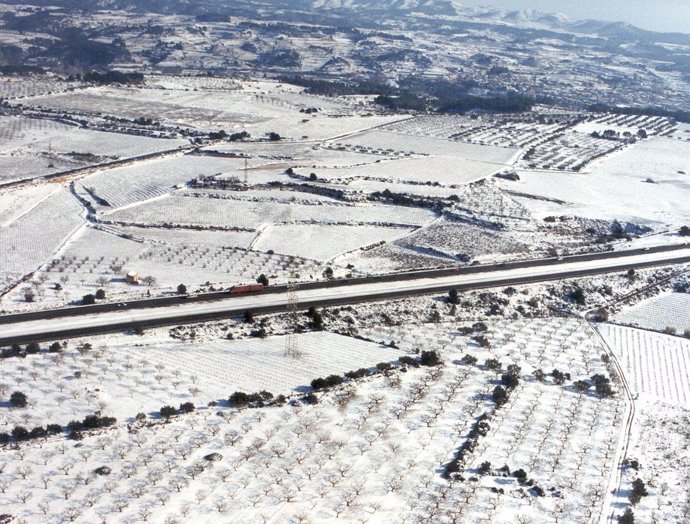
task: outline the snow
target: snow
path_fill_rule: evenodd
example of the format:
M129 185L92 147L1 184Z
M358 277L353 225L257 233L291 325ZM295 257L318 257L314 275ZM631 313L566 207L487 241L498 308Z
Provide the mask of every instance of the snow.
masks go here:
M644 224L657 228L672 226L676 228L690 221L690 211L686 203L690 197L689 175L681 175L679 171L690 173L690 145L665 138L652 138L629 147L618 153L599 162L586 174L519 171L521 180L517 182L501 182L502 187L522 193L564 201L566 204L523 198L517 198L537 216L572 214L588 218L615 219ZM649 177L654 183L645 182Z
M598 328L620 360L633 393L690 409L690 384L688 380L690 373L690 341L682 338L626 327L611 325L603 325Z
M687 428L690 423L690 386L687 381L690 374L690 341L675 337L632 328L605 324L597 327L622 364L626 378L635 400L635 414L630 432L626 458L638 461L640 467L622 467L622 487L614 501L614 514L621 514L629 504L628 497L634 480L639 478L645 483L648 493L634 508L636 522L686 522L690 509L690 500L687 489L689 478L690 456L687 444Z
M449 156L471 160L493 163L500 167L513 164L519 154L519 150L492 146L486 146L452 141L429 137L416 136L377 130L371 130L360 134L331 141L332 147L344 146L348 148L362 149L366 152L377 151L382 153L417 154L439 156Z
M365 178L384 179L399 182L433 183L447 185L457 185L466 184L490 176L503 169L504 166L493 163L471 160L448 156L436 156L429 158L410 158L391 160L360 166L325 170L321 169L315 170L318 177L329 180L336 179L348 179Z
M188 144L187 140L170 140L88 130L48 120L13 117L0 117L0 164L3 168L1 179L6 180L18 179L61 171L93 163L93 159L87 161L78 155L94 155L95 159L110 160L118 158L137 156L158 151L173 149Z
M106 214L107 220L123 225L132 224L156 225L171 224L194 226L218 227L239 230L254 230L265 224L299 222L310 223L390 225L403 225L410 226L421 225L432 221L435 217L434 213L425 209L376 204L353 204L335 203L328 205L321 203L313 205L242 201L229 199L214 198L201 194L196 198L193 193L177 193L167 198Z
M76 186L80 195L87 200L93 201L93 194L107 202L111 206L103 206L94 201L94 206L104 212L155 198L172 192L175 185L183 185L201 175L209 176L228 171L235 171L243 167L243 161L237 159L208 157L200 161L199 157L192 155L183 155L141 162L134 165L103 171L81 179Z
M674 328L679 335L690 329L690 294L669 292L641 302L625 309L613 316L612 320L617 323L634 326L657 331L663 331L667 328Z
M312 259L324 261L330 260L347 252L381 242L390 241L409 233L413 230L397 227L381 227L361 225L349 226L292 225L277 225L264 228L252 248L264 251L272 250L278 253L299 256Z
M85 223L82 217L82 208L66 189L60 189L21 216L8 224L0 228L0 243L3 247L0 253L0 274L7 284L14 283L16 279L39 268L75 231Z
M282 339L213 342L207 348L161 340L154 334L141 338L121 337L99 344L81 357L70 347L60 363L36 367L41 383L54 390L62 381L46 380L42 376L83 370L81 377L65 383L83 394L79 406L102 407L108 413L160 408L160 404L221 397L221 402L208 408L196 401L197 411L164 422L151 412L144 423L124 424L86 436L79 446L66 445L61 437L24 444L20 451L8 451L0 483L7 494L0 500L0 510L28 520L74 518L87 521L104 516L117 520L167 522L172 515L190 522L228 521L239 522L310 520L325 522L350 522L373 519L379 522L401 522L409 518L458 519L501 521L524 515L545 523L554 521L553 512L581 516L596 514L599 498L611 460L605 454L616 434L608 429L614 421L618 399L598 400L550 383L536 384L529 378L534 366L565 365L572 372L603 370L597 345L581 321L561 319L489 323L492 349L480 349L467 337L456 335L456 324L417 324L405 326L370 326L365 333L374 338L396 337L404 347L400 350L330 334L316 333L300 336L303 362L284 357ZM223 399L243 384L252 392L270 383L275 390L302 385L315 373L321 374L395 358L420 346L440 352L444 364L433 368L411 368L352 381L329 392L317 393L319 403L310 407L299 401L281 407L241 410L229 407ZM476 476L476 463L484 459L507 460L513 468L527 464L541 435L558 430L558 446L545 449L529 473L541 487L562 490L563 498L547 490L543 498L521 490L513 478L493 475L450 483L440 477L441 468L452 459L477 417L486 413L492 431L479 439L463 476ZM497 410L487 394L494 386L497 374L481 365L462 365L457 360L466 353L500 357L503 367L511 363L521 364L520 381L508 404ZM574 482L566 465L580 464L584 482ZM98 384L104 406L87 395L88 384ZM588 440L586 431L592 427L609 435ZM107 478L92 473L99 465L112 468ZM220 459L207 467L203 457L218 452ZM507 457L505 445L514 445L519 452ZM46 414L40 401L28 410ZM44 354L27 357L29 363L44 358ZM549 405L548 413L533 407ZM12 378L20 371L13 362Z

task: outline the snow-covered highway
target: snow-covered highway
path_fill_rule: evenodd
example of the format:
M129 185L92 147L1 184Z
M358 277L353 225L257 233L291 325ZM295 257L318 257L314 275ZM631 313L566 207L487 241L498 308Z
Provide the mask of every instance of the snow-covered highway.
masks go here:
M604 259L547 264L516 268L430 278L421 273L419 278L395 281L359 283L355 281L349 285L299 290L297 294L301 308L339 305L442 292L452 289L461 291L566 279L638 268L690 263L690 246L679 250L645 253ZM152 327L188 323L232 317L249 310L259 314L284 311L288 301L287 295L278 292L244 296L228 296L228 300L219 300L211 302L191 302L164 307L148 308L27 321L4 324L0 338L0 346L15 342L22 343L31 340L37 341L119 331L124 329Z

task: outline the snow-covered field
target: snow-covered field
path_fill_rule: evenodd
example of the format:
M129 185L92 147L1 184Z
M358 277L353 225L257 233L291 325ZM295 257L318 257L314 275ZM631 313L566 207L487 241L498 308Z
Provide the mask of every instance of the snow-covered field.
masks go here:
M400 182L433 183L445 185L460 185L473 182L479 179L488 177L504 168L504 166L493 163L447 156L435 156L430 158L409 158L389 160L363 166L332 169L322 169L316 170L317 176L328 180L335 179L369 178L390 180Z
M411 229L392 227L380 227L360 225L352 226L288 225L277 225L264 228L252 247L261 251L272 250L279 253L304 257L318 260L327 261L347 252L381 242L386 242L410 233Z
M298 335L299 358L285 356L285 337L271 337L264 339L220 340L199 344L163 339L155 332L143 337L100 337L88 339L93 348L83 351L81 343L72 343L59 354L43 352L21 359L15 358L4 361L2 382L4 391L25 391L30 401L29 410L2 410L0 432L9 432L16 424L33 426L56 422L64 424L100 410L109 413L123 423L132 421L138 412L156 412L161 406L189 401L202 405L227 398L234 391L254 391L267 390L277 395L307 390L312 379L363 367L372 367L379 362L396 360L402 353L384 346L325 332Z
M669 328L673 329L679 335L683 335L686 330L690 331L690 294L670 292L644 301L627 308L611 317L614 322L662 332Z
M520 151L515 149L464 143L423 136L417 136L378 130L372 130L356 135L332 141L330 145L335 148L344 146L349 149L362 150L369 153L374 152L382 154L417 154L439 156L450 156L465 159L493 163L497 165L512 165Z
M48 120L12 116L0 118L0 180L10 180L50 173L94 163L125 157L137 156L158 151L173 149L188 144L187 140L170 140L88 130Z
M208 157L200 161L199 156L185 155L143 162L138 164L99 172L81 179L76 186L81 196L92 202L97 209L106 211L162 196L173 191L175 186L182 185L200 176L209 176L225 172L236 172L244 163L237 159ZM100 205L95 196L107 202L109 206Z
M122 224L145 224L153 226L167 224L187 226L201 226L245 230L253 230L264 224L293 222L342 224L346 223L380 225L422 225L435 219L435 213L424 209L373 204L339 204L323 205L283 204L271 202L256 202L215 198L202 195L196 197L191 193L177 193L171 196L149 203L113 212L106 215L107 220Z
M413 519L501 522L519 516L541 522L560 522L566 515L589 521L598 515L612 457L621 398L603 399L573 391L571 386L533 380L534 369L556 366L578 378L606 370L599 358L600 348L580 320L542 320L489 324L490 348L481 349L468 337L458 335L455 323L366 328L360 332L376 340L397 340L400 350L330 334L309 334L300 337L301 360L284 356L282 338L197 344L162 342L157 335L98 340L82 357L71 345L60 357L41 353L12 363L11 380L36 380L41 398L52 397L26 408L30 424L100 408L107 414L153 410L194 398L197 412L173 417L169 423L119 425L86 437L77 448L58 437L3 452L1 510L28 520L52 521L103 518L110 521L201 522L221 520L240 523L305 521L340 522L370 521L396 523ZM304 385L313 377L393 360L420 347L440 352L442 366L411 368L351 381L327 393L317 393L318 404L309 406L298 400L285 406L244 410L228 407L224 399L237 389L283 391ZM482 365L489 356L500 360L501 369L518 364L519 385L510 392L508 404L496 408L490 394L501 374ZM454 457L480 416L488 426L460 464L461 479L446 481L440 475ZM517 478L497 471L505 462L512 472L523 468L533 483L520 485ZM573 481L570 468L577 466L586 482ZM496 461L481 475L476 467L487 460ZM479 358L478 364L459 362L465 354ZM93 474L98 466L109 466L109 476ZM64 384L67 400L52 392ZM9 418L25 423L17 408ZM202 406L209 399L222 401L212 407ZM203 458L218 452L215 463Z
M690 145L665 138L652 138L629 147L597 163L585 174L520 171L520 182L503 182L502 187L527 194L566 202L562 204L546 200L520 199L520 201L538 216L573 214L590 218L617 219L659 227L668 225L678 227L690 221L690 210L686 204L690 195L690 176L679 172L690 173Z
M658 399L690 409L690 341L682 338L625 327L606 324L599 326L599 330L617 355L622 365L631 388L634 393Z
M60 189L8 224L0 227L0 276L4 281L0 286L12 284L20 277L37 269L84 223L81 206L66 189Z
M616 354L622 366L635 401L635 411L626 458L640 465L623 467L621 490L614 501L619 515L628 504L628 497L634 480L640 479L645 483L648 493L634 508L636 522L687 522L690 515L690 494L687 489L690 478L690 454L687 442L687 429L690 422L690 341L677 337L608 324L601 324L598 328L605 340Z

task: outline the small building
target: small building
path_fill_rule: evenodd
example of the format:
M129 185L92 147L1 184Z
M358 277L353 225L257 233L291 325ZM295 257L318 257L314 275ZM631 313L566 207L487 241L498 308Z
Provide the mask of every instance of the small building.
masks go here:
M135 272L131 271L126 274L126 283L130 284L137 285L140 283L140 279L139 275Z

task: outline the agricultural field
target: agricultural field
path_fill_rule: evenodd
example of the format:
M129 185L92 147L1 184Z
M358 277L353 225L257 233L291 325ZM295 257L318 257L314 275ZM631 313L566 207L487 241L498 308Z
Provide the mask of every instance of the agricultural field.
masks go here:
M74 519L104 518L171 522L181 516L188 521L224 518L234 522L310 520L399 522L414 519L496 521L518 515L544 522L559 522L559 515L598 516L617 444L610 427L621 416L623 405L614 381L614 397L601 399L592 392L575 392L570 385L533 377L538 367L563 369L578 378L608 372L600 359L601 349L581 321L546 320L489 324L484 334L491 342L482 349L470 335L458 335L456 324L419 324L402 327L361 326L360 334L375 340L395 339L400 349L326 333L299 336L299 358L285 357L283 339L213 341L202 348L187 342L164 342L153 332L138 339L94 339L91 347L70 344L59 353L37 353L15 362L6 380L25 382L24 375L52 388L41 395L63 400L48 415L47 403L32 403L13 412L6 424L54 422L60 414L76 419L96 408L109 416L120 415L115 424L85 437L78 448L66 446L60 435L38 445L30 442L8 455L0 477L6 494L0 509L30 520L45 514ZM288 394L286 403L244 410L225 400L233 391L243 390ZM364 378L347 379L343 385L315 391L316 405L304 401L310 379L369 366ZM507 369L517 384L508 388L507 403L491 400L497 381ZM197 410L164 419L156 415L160 405L193 402ZM442 361L416 368L415 349L434 350ZM558 427L557 447L540 449L537 442ZM375 362L383 369L407 356L405 367L370 373ZM580 467L586 483L573 482L566 467ZM100 465L109 467L105 476L93 473ZM468 441L475 442L468 452L457 451ZM536 405L550 405L548 417ZM491 357L501 361L489 366L482 363ZM141 409L142 420L131 419ZM51 393L64 384L64 393ZM208 399L217 402L205 408Z
M612 322L661 332L671 330L679 335L683 335L686 330L690 333L690 294L669 292L626 308L612 317Z
M687 379L690 369L690 341L682 338L615 325L603 325L598 328L620 360L633 393L690 408L690 385Z
M244 165L241 160L229 158L204 158L202 162L195 155L176 155L171 157L141 162L135 165L102 171L81 179L75 186L80 196L91 203L98 212L105 212L162 196L174 191L175 186L186 186L187 182L200 176L209 176L226 172L236 172Z
M490 145L511 148L524 148L544 142L551 135L558 132L578 118L574 115L564 119L535 115L526 116L498 116L484 115L473 118L457 115L446 115L435 117L423 116L384 127L387 130L407 134L434 137L484 145Z
M265 227L253 244L253 248L262 251L274 251L278 253L304 257L322 261L329 261L348 252L383 242L388 242L408 234L413 230L402 227L381 227L360 225L352 226L327 225L323 226L315 225L292 225L286 224Z
M349 181L360 178L401 183L431 184L449 186L455 186L470 183L491 176L505 167L492 163L473 160L459 159L455 157L435 156L431 158L408 158L392 160L387 160L362 166L315 170L317 176L331 182Z
M285 357L285 337L279 336L261 339L223 340L211 341L202 346L182 341L161 339L160 334L153 333L142 337L102 337L84 341L71 344L56 353L41 351L24 359L15 358L4 361L2 384L3 393L23 389L25 384L35 383L30 392L30 416L20 410L3 411L0 433L10 431L15 425L24 424L33 426L81 418L97 411L109 412L123 423L133 422L136 414L156 412L162 405L191 401L200 405L225 398L234 391L266 390L285 395L310 389L309 384L313 378L363 367L373 367L377 362L396 360L401 352L383 346L330 333L309 333L298 336L300 354L297 358Z
M82 208L66 189L60 189L16 219L0 228L0 244L3 248L0 254L0 289L4 290L14 285L24 276L35 271L60 248L62 244L84 224Z
M486 146L439 139L431 137L410 135L379 130L371 130L363 133L328 142L329 146L334 149L344 148L346 150L388 156L408 157L414 155L449 156L470 160L489 162L501 166L509 166L513 164L519 153L518 149L490 146Z
M84 227L69 242L35 273L27 285L15 288L4 298L3 307L17 311L31 309L37 304L54 306L80 302L84 295L95 294L100 288L110 301L132 300L153 294L172 294L182 282L192 290L217 287L224 288L243 282L252 282L261 274L267 275L273 283L287 282L291 277L306 280L322 280L329 266L334 277L342 277L352 273L344 265L324 263L327 261L286 254L248 249L253 234L230 232L187 232L187 237L160 234L165 230ZM139 286L126 283L125 276L130 271L136 272L143 280ZM314 242L309 252L314 255L321 245L322 239ZM203 240L218 235L213 244ZM26 291L31 290L32 300L27 302ZM333 249L334 256L342 251ZM247 247L232 246L239 243Z
M585 174L519 171L520 181L515 182L501 181L501 187L537 198L516 198L537 217L568 214L589 218L625 221L649 226L657 230L672 227L676 229L690 219L686 203L689 189L686 173L690 173L690 166L687 159L690 152L690 145L665 138L651 138L628 147L618 153L600 161ZM609 195L616 195L614 200Z
M421 250L453 257L466 257L470 259L481 258L490 252L492 258L500 258L504 256L526 255L531 250L528 246L487 229L469 224L456 223L445 219L395 242L398 246Z
M56 184L49 185L45 185L35 186L21 189L7 190L0 194L0 226L6 227L14 221L52 195L60 191L60 186Z
M627 503L626 497L635 479L641 479L646 484L648 493L635 508L635 517L642 522L686 522L690 516L690 498L688 491L690 457L687 444L687 430L690 419L690 389L687 378L690 371L690 342L681 338L627 327L604 324L597 328L617 356L622 366L635 401L635 415L633 419L627 452L628 466L623 468L622 488L615 503L620 507Z
M289 87L270 82L249 82L238 89L236 85L205 88L192 88L164 82L165 86L154 82L150 87L138 88L114 87L92 87L73 93L60 93L49 96L39 96L23 99L22 103L29 106L47 108L56 111L95 116L93 108L98 107L98 113L130 120L141 118L150 118L168 127L180 126L187 129L236 131L244 130L260 138L270 132L277 132L289 139L324 139L339 135L361 131L377 125L385 124L399 119L399 117L378 115L364 116L360 110L343 101L299 94ZM315 106L320 112L308 115L298 110Z
M62 171L87 165L177 148L189 143L184 140L172 140L144 137L82 129L74 125L69 125L52 120L14 116L0 117L0 166L2 166L0 181L13 180Z
M112 212L103 216L102 221L122 225L160 226L165 225L202 229L221 229L247 231L254 230L265 224L276 223L325 223L338 225L343 224L420 226L435 219L435 213L424 209L372 204L318 203L314 205L261 202L216 198L206 195L181 192L153 202Z
M40 77L36 78L28 77L20 77L4 76L0 81L0 98L7 99L20 99L42 95L50 95L75 89L76 84L62 80L57 77Z

